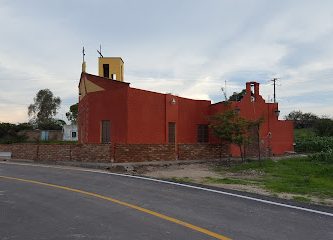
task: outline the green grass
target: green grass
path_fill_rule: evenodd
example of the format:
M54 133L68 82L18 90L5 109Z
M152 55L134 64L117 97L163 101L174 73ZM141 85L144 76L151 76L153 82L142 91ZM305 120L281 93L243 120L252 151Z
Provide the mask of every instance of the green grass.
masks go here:
M164 179L167 180L180 183L189 183L194 181L190 178L188 177L171 177L173 178Z
M241 179L227 178L218 178L206 177L203 182L204 183L210 183L227 184L233 184L248 185L255 184L258 182L254 181Z
M312 201L309 199L309 198L301 196L294 196L293 199L299 202L301 202L308 203Z
M260 182L264 188L273 192L279 193L283 192L297 194L306 194L321 197L333 197L333 164L330 162L311 161L307 156L302 158L295 158L279 160L279 161L266 160L261 164L258 162L251 162L227 168L225 167L220 167L216 169L218 171L245 172L250 170L264 173Z

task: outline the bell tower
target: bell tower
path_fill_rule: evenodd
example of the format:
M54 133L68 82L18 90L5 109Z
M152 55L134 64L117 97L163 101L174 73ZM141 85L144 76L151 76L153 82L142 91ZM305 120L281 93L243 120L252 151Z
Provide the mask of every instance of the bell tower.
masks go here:
M99 71L99 76L102 77L108 78L112 80L120 81L124 81L124 63L121 57L104 57L100 56L98 61Z

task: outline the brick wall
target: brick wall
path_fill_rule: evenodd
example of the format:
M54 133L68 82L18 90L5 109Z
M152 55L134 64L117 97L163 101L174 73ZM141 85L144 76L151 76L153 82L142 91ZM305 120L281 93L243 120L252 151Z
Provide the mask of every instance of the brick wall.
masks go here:
M258 147L258 143L256 142L251 142L245 146L245 156L248 157L257 157L259 154ZM266 145L261 142L260 143L260 153L261 157L269 157L270 155L270 151L267 145Z
M112 145L108 144L72 144L71 147L71 161L93 162L111 162L113 159Z
M131 162L154 161L159 161L163 160L165 161L176 160L175 145L163 144L116 144L114 147L114 158L115 162Z
M94 162L112 162L112 157L111 146L108 144L87 144L85 145L79 144L18 144L0 144L0 151L12 152L12 159L23 159L41 161L71 161Z
M68 144L64 145L60 144L40 144L42 145L38 145L38 155L37 160L40 161L70 161L70 147L72 147Z
M12 159L23 159L41 161L70 161L93 162L131 162L154 161L170 161L178 159L181 160L192 160L219 159L221 153L223 158L228 155L227 147L222 147L218 145L208 144L178 144L177 146L165 144L102 144L0 144L0 151L5 151L12 152Z
M229 152L228 147L214 144L178 144L178 159L181 160L198 160L202 159L204 160L215 159L219 159L221 155L223 157L227 157Z
M12 158L19 159L37 160L38 150L38 145L36 144L0 144L0 151L8 152L12 152Z

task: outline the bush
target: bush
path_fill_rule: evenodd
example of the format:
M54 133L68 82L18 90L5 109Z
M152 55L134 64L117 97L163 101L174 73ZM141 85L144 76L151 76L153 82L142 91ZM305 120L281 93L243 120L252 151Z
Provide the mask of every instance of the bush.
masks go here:
M62 126L66 124L64 121L60 120L56 120L52 119L53 120L46 121L42 123L38 123L37 126L38 129L43 130L62 130Z
M313 127L315 132L318 136L333 136L333 120L328 118L323 118L316 120L316 121Z
M322 137L316 136L314 137L310 137L300 138L296 139L296 145L295 149L297 152L310 153L315 153L326 152L333 148L333 137Z
M326 150L328 151L324 151L317 153L313 154L309 156L310 160L315 161L329 163L333 164L333 150L331 149Z
M23 135L18 135L18 133L21 129L22 130L32 129L32 126L28 123L15 124L7 123L1 123L0 121L0 143L6 144L22 142L26 141L27 137Z
M4 137L0 138L0 144L6 144L19 143L26 142L27 140L27 136L23 135L17 135L13 136L7 135Z

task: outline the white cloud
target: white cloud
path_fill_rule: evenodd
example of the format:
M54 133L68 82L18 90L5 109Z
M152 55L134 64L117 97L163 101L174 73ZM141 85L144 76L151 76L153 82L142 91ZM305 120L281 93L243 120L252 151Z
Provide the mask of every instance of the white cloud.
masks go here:
M18 122L27 120L26 109L39 89L48 88L65 101L58 117L63 117L69 106L77 100L77 86L80 74L82 44L86 48L87 71L93 74L97 72L97 48L101 42L104 55L121 56L125 61L125 80L131 82L131 86L159 92L170 92L186 97L204 99L212 98L215 102L224 99L220 89L228 80L228 94L244 89L246 81L256 80L262 83L262 96L272 96L272 86L266 85L272 77L280 77L281 86L277 87L281 111L287 111L297 109L317 113L332 112L331 106L333 102L327 93L332 90L333 72L333 16L331 12L333 5L330 1L280 1L276 3L258 0L248 1L157 1L96 1L32 1L28 2L11 0L0 3L0 26L1 30L0 63L0 121ZM313 103L313 98L321 99L321 103Z

